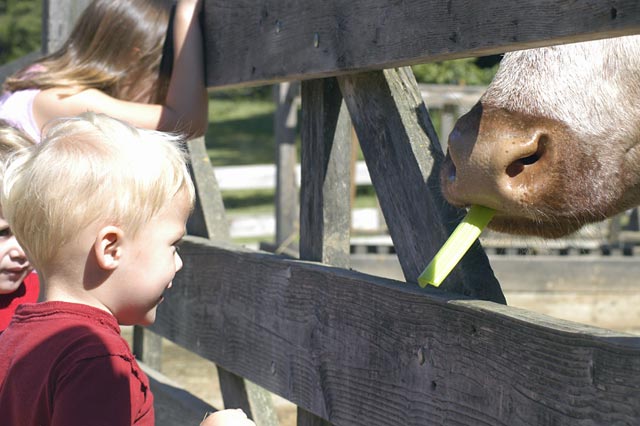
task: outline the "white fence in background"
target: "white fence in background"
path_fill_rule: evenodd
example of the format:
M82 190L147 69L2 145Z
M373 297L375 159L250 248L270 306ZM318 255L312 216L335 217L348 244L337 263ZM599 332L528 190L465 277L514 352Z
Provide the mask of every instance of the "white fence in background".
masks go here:
M262 164L258 165L238 166L229 166L215 167L215 172L221 191L260 189L264 190L275 189L275 181L276 167L272 164ZM275 215L267 213L263 214L242 214L229 216L231 237L236 238L247 238L259 236L270 236L275 234ZM386 225L379 209L373 208L361 208L352 210L352 229L364 232L375 232L385 229ZM355 185L372 185L366 165L362 160L355 164ZM297 184L300 185L300 165L296 169Z

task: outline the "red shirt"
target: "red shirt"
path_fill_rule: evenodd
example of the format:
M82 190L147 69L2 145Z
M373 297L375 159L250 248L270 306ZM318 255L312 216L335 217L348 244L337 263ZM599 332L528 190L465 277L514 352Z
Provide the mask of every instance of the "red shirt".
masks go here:
M153 397L149 388L148 378L139 367L126 342L121 336L117 320L108 312L82 304L59 302L46 302L19 306L10 325L0 336L0 420L2 424L28 426L119 426L142 425L154 425Z
M8 326L17 306L23 303L33 303L37 302L39 294L39 283L38 276L35 272L31 272L24 280L17 290L8 294L0 294L0 333Z

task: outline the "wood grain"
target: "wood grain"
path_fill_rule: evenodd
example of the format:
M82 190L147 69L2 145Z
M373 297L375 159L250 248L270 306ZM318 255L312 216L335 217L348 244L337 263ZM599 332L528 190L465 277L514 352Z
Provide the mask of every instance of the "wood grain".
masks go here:
M215 239L226 239L230 238L229 228L221 192L206 149L204 136L187 141L187 147L190 159L189 167L193 179L196 192L196 205L187 225L188 234Z
M322 79L302 82L302 125L301 180L300 259L319 261L336 266L349 267L351 204L350 194L351 154L351 126L348 113L343 103L338 82L334 79Z
M298 163L298 156L296 145L300 84L296 82L290 83L286 82L273 86L273 95L276 106L276 110L274 114L274 135L276 146L276 178L275 211L276 226L275 235L275 248L286 247L295 247L294 243L299 233L299 194L296 176L296 167Z
M507 51L560 43L631 34L640 32L640 3L635 0L486 0L482 1L470 0L349 0L298 1L288 0L205 0L205 32L207 84L212 87L265 84L278 81L316 78L375 69L381 69L440 60L500 53Z
M640 337L570 323L494 303L456 298L432 289L423 290L394 281L309 262L295 261L190 237L183 247L185 265L160 309L154 330L184 347L289 400L336 425L547 425L638 424L640 419Z

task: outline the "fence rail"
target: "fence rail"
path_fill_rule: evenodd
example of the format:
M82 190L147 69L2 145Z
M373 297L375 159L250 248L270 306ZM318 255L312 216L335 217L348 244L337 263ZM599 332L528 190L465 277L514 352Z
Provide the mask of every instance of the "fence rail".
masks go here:
M183 249L185 265L152 328L164 336L324 418L341 425L510 424L632 424L640 415L638 382L628 379L640 375L640 338L563 321L490 302L482 302L389 280L310 262L281 259L272 255L219 245L203 239L189 238Z
M539 0L505 1L501 0L444 2L415 0L396 1L388 0L326 0L321 2L303 1L294 2L274 1L261 3L259 7L251 0L208 0L206 4L206 31L208 83L212 87L265 84L281 81L326 77L448 59L502 53L506 51L637 33L640 22L640 5L634 0L603 1Z

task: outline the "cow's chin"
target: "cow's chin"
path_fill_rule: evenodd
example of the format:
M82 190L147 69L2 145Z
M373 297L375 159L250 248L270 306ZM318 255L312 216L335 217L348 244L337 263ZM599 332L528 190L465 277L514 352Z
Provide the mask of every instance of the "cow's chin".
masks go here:
M498 213L492 220L488 226L488 228L494 231L515 235L536 237L550 239L555 239L564 237L579 230L585 223L585 222L568 219L558 218L554 218L553 221L535 220L527 218L507 216L499 214Z

